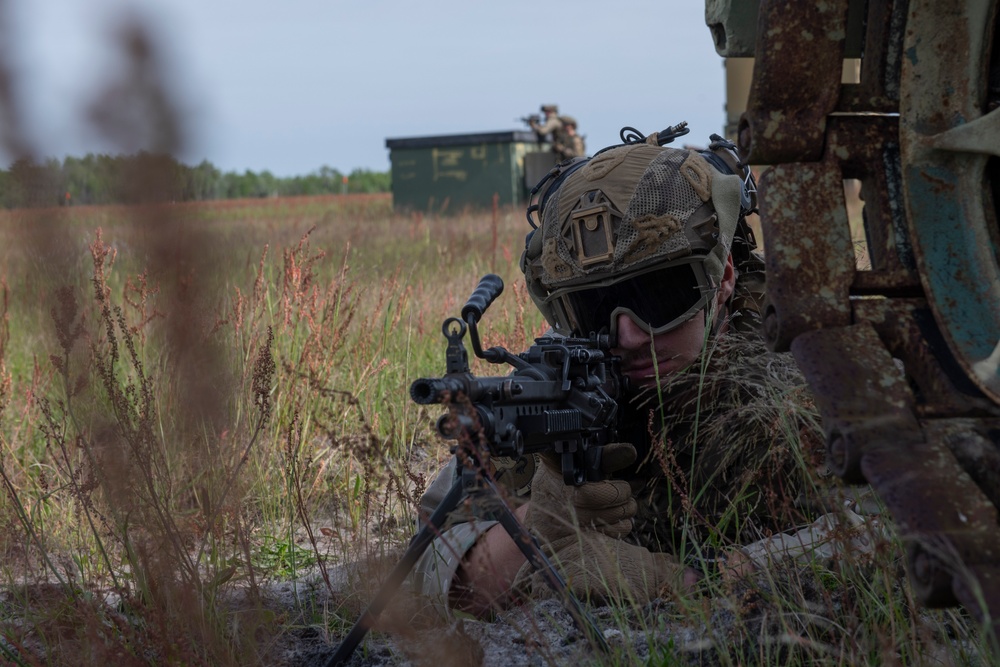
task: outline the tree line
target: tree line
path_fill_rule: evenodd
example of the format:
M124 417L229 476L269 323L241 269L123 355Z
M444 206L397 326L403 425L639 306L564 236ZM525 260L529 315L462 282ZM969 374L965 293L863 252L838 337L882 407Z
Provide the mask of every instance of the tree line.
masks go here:
M391 183L389 173L356 168L347 175L325 165L309 175L280 178L266 171L256 173L248 170L243 173L223 172L206 160L195 166L184 165L171 156L141 152L131 156L88 155L82 158L67 157L61 162L53 157L40 163L29 159L19 159L6 170L0 170L0 207L16 208L87 204L129 204L174 201L195 201L282 196L389 192Z

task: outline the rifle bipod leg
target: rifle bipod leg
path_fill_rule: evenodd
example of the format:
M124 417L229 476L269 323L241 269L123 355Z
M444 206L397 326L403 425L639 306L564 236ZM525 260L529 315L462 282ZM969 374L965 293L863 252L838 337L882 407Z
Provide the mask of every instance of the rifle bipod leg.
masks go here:
M537 540L516 517L506 502L500 502L498 520L535 570L541 574L550 588L560 597L578 628L603 652L607 653L610 649L603 634L576 596L569 588L552 563L541 549ZM493 480L487 477L484 482L494 494L501 498Z
M360 643L428 546L439 532L447 517L458 505L465 493L465 484L458 478L439 505L412 539L407 549L378 591L375 597L359 618L327 663L325 667L341 667L347 663ZM556 570L554 566L541 550L536 539L521 523L501 496L492 479L484 477L487 489L499 499L499 521L535 570L540 572L549 586L560 596L578 628L583 632L605 653L611 649L593 620Z
M325 667L339 667L346 664L359 644L387 605L423 553L437 534L449 514L455 509L462 498L464 491L463 484L458 479L421 529L416 533L400 560L383 583L376 595L339 646L336 652L327 663Z

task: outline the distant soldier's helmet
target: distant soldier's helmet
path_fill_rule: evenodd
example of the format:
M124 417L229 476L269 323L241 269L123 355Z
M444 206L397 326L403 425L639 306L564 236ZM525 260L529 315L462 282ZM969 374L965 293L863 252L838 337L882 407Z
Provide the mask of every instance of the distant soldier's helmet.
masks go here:
M528 216L535 229L529 236L520 262L530 295L555 331L568 335L585 335L602 331L616 335L618 314L625 313L652 336L678 327L712 302L722 278L734 235L747 228L744 216L756 206L755 189L749 168L741 163L733 145L714 134L712 148L703 152L661 146L648 142L627 144L603 150L591 158L577 158L554 169Z
M560 120L564 126L571 126L575 128L578 127L576 119L573 117L568 115L560 116Z
M553 105L543 104L540 108L541 112L544 113L552 112L553 113L558 113L558 109L557 105Z

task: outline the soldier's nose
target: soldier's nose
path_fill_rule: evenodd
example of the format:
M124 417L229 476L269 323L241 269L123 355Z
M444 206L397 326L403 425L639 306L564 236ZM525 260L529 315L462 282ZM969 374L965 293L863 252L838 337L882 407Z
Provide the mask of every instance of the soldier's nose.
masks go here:
M617 317L617 347L623 349L634 350L649 346L650 340L650 334L644 330L628 315L624 313L620 313Z

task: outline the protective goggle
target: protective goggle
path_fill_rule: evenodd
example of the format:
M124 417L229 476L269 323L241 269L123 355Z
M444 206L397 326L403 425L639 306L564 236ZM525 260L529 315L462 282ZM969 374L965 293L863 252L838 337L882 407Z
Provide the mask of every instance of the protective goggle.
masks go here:
M641 273L575 288L567 288L553 292L548 300L558 321L553 323L557 328L585 336L593 332L608 331L617 338L617 321L620 314L627 314L636 325L653 336L677 328L705 308L716 292L716 288L706 274L700 256L690 261L665 267L657 267Z

